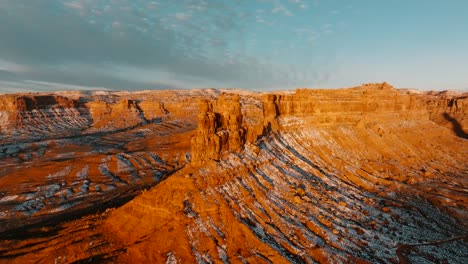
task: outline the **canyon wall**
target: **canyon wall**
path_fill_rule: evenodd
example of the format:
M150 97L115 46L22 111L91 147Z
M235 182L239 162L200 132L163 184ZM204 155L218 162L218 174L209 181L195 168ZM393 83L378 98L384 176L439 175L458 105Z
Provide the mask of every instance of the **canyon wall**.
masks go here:
M5 95L0 95L0 143L31 141L31 139L42 139L75 136L85 134L116 131L133 128L150 123L175 122L186 124L190 126L196 126L197 98L212 98L217 95L210 90L195 90L190 92L172 91L151 91L134 93L116 92L86 92L38 94L34 93Z
M320 90L298 89L294 94L268 94L263 96L265 125L270 125L273 130L282 129L295 128L303 126L340 125L362 125L372 121L386 122L400 120L426 120L429 118L424 97L419 95L397 90L386 83L380 84L368 84L358 87L349 89L327 90Z
M338 90L320 90L298 89L292 92L256 93L245 91L206 90L125 92L86 92L0 96L0 169L0 259L13 263L43 262L176 263L214 262L277 263L415 263L425 257L434 262L468 263L466 253L467 198L466 193L467 150L465 109L467 95L458 93L430 93L396 89L385 83ZM123 205L113 210L105 209Z
M442 92L433 95L431 94L427 95L427 107L429 114L430 120L442 126L446 127L455 131L458 135L463 137L468 138L468 137L464 130L468 129L468 118L466 118L466 109L468 106L468 94L461 94L451 95L446 92Z
M72 130L79 130L89 125L89 112L81 102L59 95L4 95L0 97L0 133L5 134L20 134L32 132L53 132L58 130L59 133L66 133Z
M191 142L192 166L187 166L147 192L109 214L104 224L106 232L115 234L114 239L125 245L126 252L118 257L121 262L182 263L207 262L282 263L396 263L443 262L467 263L466 254L466 212L467 197L463 192L467 168L467 141L437 122L436 117L450 114L455 119L463 118L463 99L394 89L386 83L365 85L347 90L312 90L300 89L293 93L243 94L240 99L226 93L217 99L200 101L197 131ZM243 139L232 145L229 141L232 135Z
M100 101L87 103L93 122L92 126L97 129L106 128L122 128L135 126L145 121L143 116L142 118L143 113L140 112L135 101L126 99L113 103L108 103Z
M465 108L468 97L463 95L431 94L395 89L387 83L371 83L348 89L326 90L297 89L294 93L283 92L258 94L244 94L241 101L239 95L222 94L218 99L211 102L205 101L201 102L197 134L192 140L192 163L196 165L203 165L206 160L218 160L222 153L231 151L236 152L242 149L244 142L254 143L270 131L285 131L312 127L333 126L355 126L359 128L387 123L421 121L432 121L453 130L456 135L467 138L463 128L468 126L468 122L465 118Z

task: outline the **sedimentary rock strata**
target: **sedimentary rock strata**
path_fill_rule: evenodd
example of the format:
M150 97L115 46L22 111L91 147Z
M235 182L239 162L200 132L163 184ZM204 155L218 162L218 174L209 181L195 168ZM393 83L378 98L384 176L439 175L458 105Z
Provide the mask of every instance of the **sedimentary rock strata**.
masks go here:
M75 94L53 99L35 98L43 95L27 95L30 105L12 108L22 95L0 98L1 113L2 121L0 156L1 169L0 182L0 261L16 263L34 262L189 263L467 263L467 230L468 143L466 135L466 94L425 92L396 89L384 82L346 89L330 90L298 89L294 91L262 93L208 90L129 93ZM80 120L64 135L56 126L67 120ZM32 115L43 116L41 130L32 122L16 122ZM20 131L28 131L23 137L11 138ZM47 137L46 128L50 128L51 136Z
M243 127L241 108L240 101L240 96L236 94L222 94L217 101L217 106L218 112L214 112L212 103L205 100L200 101L199 107L200 111L198 118L197 134L192 139L191 143L192 155L192 164L200 166L209 160L218 160L223 153L228 152L240 152L243 148L246 138L246 133Z

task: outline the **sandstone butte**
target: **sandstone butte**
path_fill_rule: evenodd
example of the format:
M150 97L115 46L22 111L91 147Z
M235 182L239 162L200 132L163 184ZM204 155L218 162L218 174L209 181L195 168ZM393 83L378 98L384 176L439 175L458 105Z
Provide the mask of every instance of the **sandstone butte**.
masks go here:
M0 263L468 263L468 144L467 93L445 92L421 92L394 88L385 82L345 89L327 90L298 89L294 91L259 93L236 90L194 90L126 92L74 92L0 95Z

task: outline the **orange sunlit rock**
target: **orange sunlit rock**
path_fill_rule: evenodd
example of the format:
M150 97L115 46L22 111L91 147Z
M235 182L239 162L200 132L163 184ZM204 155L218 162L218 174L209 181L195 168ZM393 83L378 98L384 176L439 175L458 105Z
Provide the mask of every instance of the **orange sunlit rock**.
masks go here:
M439 263L452 262L462 263L466 260L468 141L466 112L468 94L449 92L421 92L395 88L384 82L345 89L302 89L264 93L235 90L221 91L212 89L177 91L107 92L0 95L0 263L72 263L77 262L130 263L410 263L424 259Z

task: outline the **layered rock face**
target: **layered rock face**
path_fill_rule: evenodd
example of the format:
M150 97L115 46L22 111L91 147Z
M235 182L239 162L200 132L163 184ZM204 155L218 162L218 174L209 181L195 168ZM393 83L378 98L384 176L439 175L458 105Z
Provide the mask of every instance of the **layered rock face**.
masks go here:
M139 107L144 114L145 119L149 121L149 122L159 120L166 116L170 113L164 106L164 102L153 100L145 100L137 104Z
M195 136L191 139L191 154L192 152L191 162L196 165L203 165L205 161L210 159L215 160L219 160L219 157L221 149L221 139L216 133L217 128L218 124L216 115L213 111L212 105L209 101L203 100L199 104L200 113L198 115L198 121L197 132Z
M35 134L58 133L66 133L70 131L78 131L89 125L89 115L87 109L79 101L58 95L23 95L21 96L9 95L0 96L0 133L7 134L23 134Z
M87 105L90 110L90 112L93 122L92 127L97 129L116 128L123 128L135 126L145 121L144 113L140 110L136 102L132 100L125 99L114 103L109 103L100 101L94 102L89 102Z
M405 120L428 120L429 115L426 109L426 105L424 97L419 95L397 90L385 83L380 84L369 84L350 89L332 90L318 90L298 89L295 93L282 95L268 94L263 97L265 125L270 125L273 130L284 129L307 126L336 125L351 125L364 124L378 120L380 122L385 122Z
M431 120L438 124L446 127L455 131L460 137L468 138L468 134L462 129L468 127L468 119L466 113L468 105L468 94L460 94L450 95L443 92L436 94L431 94L427 96L427 108L429 112Z
M199 106L200 112L198 116L198 125L196 135L191 139L192 159L192 164L199 166L204 165L205 162L211 160L219 160L222 153L232 151L237 152L241 151L245 142L245 131L242 127L242 116L240 102L240 95L229 95L225 94L220 96L217 102L217 107L219 112L214 112L212 103L205 100L200 101Z
M195 124L197 106L195 98L214 98L211 90L200 90L191 92L167 91L143 92L136 93L114 92L68 92L45 94L36 94L32 93L24 94L0 95L0 144L15 142L18 143L27 141L66 137L105 132L110 132L142 126L149 123L174 121Z
M430 104L441 104L462 105L461 99L449 99L454 102L439 98L432 98L422 94L417 94L395 89L387 83L374 83L349 89L329 90L321 90L299 89L292 93L284 93L256 95L248 95L254 97L256 101L261 103L262 112L248 113L250 111L244 111L247 118L252 121L248 123L243 121L243 116L240 105L240 96L221 95L216 103L203 102L200 106L200 111L197 136L192 140L192 160L194 164L201 165L205 159L219 160L220 154L229 151L239 152L247 141L254 144L257 140L271 131L282 131L311 127L348 125L362 127L373 126L378 123L387 123L407 121L425 121L434 116L437 111L449 112L456 107L441 109ZM456 111L463 122L464 113L460 106ZM213 105L218 110L213 112ZM245 108L253 107L246 104Z

